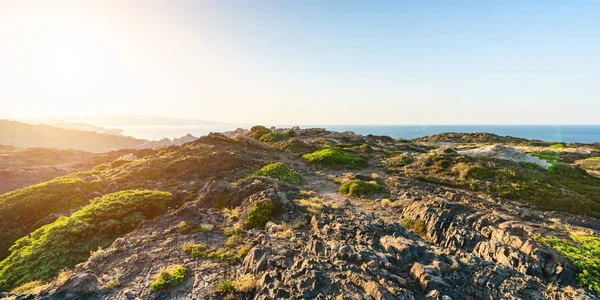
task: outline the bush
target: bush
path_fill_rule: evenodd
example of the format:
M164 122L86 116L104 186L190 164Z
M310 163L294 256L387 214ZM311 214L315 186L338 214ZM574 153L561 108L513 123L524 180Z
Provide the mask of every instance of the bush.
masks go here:
M302 157L310 162L316 163L331 167L338 168L342 167L353 168L363 168L368 166L367 160L365 159L336 148L325 147L312 153L306 154Z
M592 236L571 236L573 241L568 241L560 239L556 237L546 237L536 236L534 239L558 251L566 257L571 260L574 265L581 270L578 276L578 281L580 286L585 287L598 294L600 294L600 237Z
M425 237L426 235L427 228L426 224L423 220L419 219L415 220L408 218L403 220L402 225L406 228L413 231L417 234L422 237Z
M253 228L264 228L267 222L273 220L273 215L277 207L276 203L273 200L267 199L259 203L255 203L252 209L248 212L248 217L243 226L248 229Z
M341 185L339 192L350 197L366 196L373 193L380 192L384 189L382 185L375 181L371 181L367 182L359 180L352 180Z
M267 134L271 133L271 130L265 127L260 125L256 125L256 126L251 127L249 137L259 140L261 137Z
M276 132L271 132L261 136L259 139L262 142L268 143L271 142L277 142L287 140L289 137L284 134Z
M233 284L231 280L222 280L216 287L216 292L221 293L230 293L234 292L234 288Z
M101 190L102 184L95 182L87 182L78 177L78 174L74 174L56 178L52 180L23 188L0 195L0 260L9 255L8 248L19 238L40 227L43 219L49 215L66 211L84 205L89 199L93 198L93 192Z
M550 145L549 148L557 149L561 149L565 148L566 144L564 143L555 143L557 144Z
M259 170L251 174L250 177L257 176L263 176L272 178L276 179L292 184L301 184L302 180L301 176L296 172L288 167L286 164L279 162L273 163L265 166Z
M186 277L187 269L180 265L174 267L171 271L167 270L162 270L159 275L157 279L152 283L152 289L156 291L156 290L172 288L181 285L185 281Z
M90 251L103 247L109 247L115 239L136 228L142 220L152 218L165 212L171 197L171 193L143 190L128 190L114 193L95 199L88 205L68 217L62 217L50 224L41 227L27 236L20 239L10 248L11 254L0 263L0 291L6 291L13 287L32 280L45 280L55 275L62 269L72 267L76 264L85 261L90 255Z

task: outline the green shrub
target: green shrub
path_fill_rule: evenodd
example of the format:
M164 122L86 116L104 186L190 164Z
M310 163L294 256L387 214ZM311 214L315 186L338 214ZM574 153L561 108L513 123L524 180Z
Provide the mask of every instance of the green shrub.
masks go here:
M232 264L240 262L244 259L249 250L255 245L251 243L246 245L232 244L226 244L223 248L212 249L207 245L203 243L199 243L197 244L185 244L182 248L183 251L188 253L195 258L205 258L219 263ZM242 242L244 240L239 240L238 242Z
M352 180L341 185L339 191L343 194L352 197L365 196L369 195L373 193L380 192L385 188L376 181L371 181L367 182L359 180Z
M277 207L276 203L273 200L267 199L259 203L255 203L249 212L247 219L244 224L244 227L248 229L253 228L264 228L267 222L273 220L273 215Z
M250 177L257 176L263 176L272 178L276 179L292 184L301 184L302 180L301 176L296 172L288 167L286 164L279 162L273 163L265 166L259 170L251 174Z
M338 168L342 167L353 168L360 168L367 167L368 164L366 159L357 156L342 150L335 148L325 147L312 153L306 154L302 157L310 162L316 163L331 167Z
M187 269L180 265L174 267L171 271L167 270L162 270L159 275L157 279L152 283L152 289L156 291L156 290L172 288L181 285L185 281Z
M560 152L548 151L544 152L538 152L528 153L529 155L540 158L541 159L546 161L551 164L550 170L554 170L555 166L559 163L560 157Z
M235 289L234 290L233 282L230 280L222 280L216 287L216 292L221 293L233 293Z
M555 143L557 144L550 145L549 148L558 149L562 149L566 147L566 144L564 143Z
M110 246L115 239L136 228L142 220L152 218L164 213L171 198L171 193L142 190L129 190L114 193L95 199L88 205L68 217L62 217L50 224L41 227L29 235L18 240L10 249L11 253L7 258L0 262L0 291L6 291L15 286L34 280L46 280L55 275L62 269L72 267L76 264L85 261L93 250Z
M426 224L423 220L419 219L415 220L408 218L403 220L402 225L406 228L413 231L419 235L419 236L424 237L426 236L426 232L427 228Z
M261 137L267 134L271 133L271 130L265 127L260 125L256 125L256 126L251 127L249 137L259 140Z
M536 236L534 239L558 251L566 257L571 260L573 264L581 270L577 277L580 286L585 287L598 294L600 294L600 237L594 236L571 236L573 241L568 241L554 237L546 237Z
M9 255L8 248L19 238L26 235L30 232L41 226L41 221L50 214L54 214L66 211L84 205L89 199L93 198L93 192L102 190L102 184L97 182L89 182L79 178L79 174L75 174L59 177L52 180L23 188L0 195L0 260Z
M268 143L271 142L277 142L287 140L289 137L281 133L275 132L271 132L261 136L259 139L262 142Z

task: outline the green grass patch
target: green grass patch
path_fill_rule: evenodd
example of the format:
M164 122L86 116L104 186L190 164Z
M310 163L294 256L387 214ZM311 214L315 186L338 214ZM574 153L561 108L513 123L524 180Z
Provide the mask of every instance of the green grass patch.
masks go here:
M538 152L528 153L529 155L540 158L541 159L546 161L551 164L550 170L554 170L555 166L559 163L560 157L561 156L560 152L548 151L544 151L546 152Z
M251 174L249 177L259 176L263 176L272 178L276 179L292 184L300 184L303 182L301 176L296 172L290 168L285 164L281 162L277 162L265 166L259 170Z
M7 291L16 286L34 280L45 280L57 274L62 269L72 267L76 264L85 261L90 255L90 251L110 246L115 239L136 228L142 220L152 218L164 213L171 198L171 193L143 190L128 190L114 193L95 199L88 205L68 217L62 217L50 224L41 227L29 235L18 240L10 249L11 253L7 258L0 262L0 291Z
M286 135L282 133L275 132L271 132L261 136L259 139L262 142L268 143L271 142L278 142L287 140L289 137Z
M553 144L547 147L550 147L548 148L558 149L562 149L566 147L566 144L564 143L555 143L557 144Z
M78 174L74 174L56 178L52 180L23 188L0 195L0 260L9 255L8 249L16 240L41 226L40 222L48 215L66 211L84 205L89 199L93 198L93 192L101 190L102 184L98 182L88 182L78 177Z
M215 262L227 264L241 263L249 251L254 245L253 243L243 244L243 239L240 237L232 236L229 240L235 239L235 242L229 241L223 248L212 249L206 244L202 243L194 244L185 244L182 248L183 251L188 253L195 258L202 258L209 259Z
M303 155L303 158L307 160L312 163L315 163L335 168L363 168L368 166L367 160L363 158L350 153L340 149L329 147L324 147L324 148L308 154Z
M277 208L276 204L273 200L267 199L259 203L255 203L253 207L249 211L247 219L244 223L244 227L247 229L253 228L257 228L261 229L265 226L268 221L272 221L274 218L274 213Z
M585 169L597 171L600 171L600 157L591 157L585 159L576 161L575 164Z
M367 181L369 182L358 180L351 180L341 185L339 190L341 194L348 195L346 196L354 197L367 196L371 194L383 191L384 187L376 181Z
M548 237L536 236L535 240L540 242L558 251L570 260L580 271L577 277L580 286L586 287L597 294L600 294L600 237L592 236L571 236L572 241L563 240L556 237Z
M158 278L152 283L152 289L156 291L157 290L172 288L181 285L185 281L186 277L187 269L181 265L177 265L171 270L162 270L159 274Z

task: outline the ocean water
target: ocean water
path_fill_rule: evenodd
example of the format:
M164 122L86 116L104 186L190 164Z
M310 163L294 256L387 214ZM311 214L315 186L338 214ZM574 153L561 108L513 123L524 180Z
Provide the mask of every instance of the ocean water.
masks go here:
M583 143L600 142L600 125L380 125L311 125L309 126L300 126L301 128L318 127L334 131L352 131L364 135L370 134L377 135L384 135L399 138L411 139L446 132L464 132L468 133L481 132L486 132L504 136L510 136L556 142L578 142ZM238 128L249 128L249 125L233 125L220 126L122 126L118 128L123 130L124 135L153 140L161 139L165 137L170 138L180 137L189 133L197 137L213 132L220 132L234 130ZM289 126L277 126L281 127L291 127Z

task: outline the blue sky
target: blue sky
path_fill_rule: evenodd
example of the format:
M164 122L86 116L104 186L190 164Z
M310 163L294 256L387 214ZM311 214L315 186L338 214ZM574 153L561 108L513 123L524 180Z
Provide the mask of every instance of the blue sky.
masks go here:
M63 90L52 90L57 107L72 114L117 113L149 114L230 122L288 124L600 124L600 92L597 82L600 77L600 1L235 1L193 1L133 2L125 6L116 1L104 6L92 27L123 36L123 43L107 46L114 55L108 62L136 60L118 82L110 74L84 83L90 89L72 92L66 97ZM87 18L91 10L91 4L70 9L68 13ZM2 105L8 116L21 116L25 110ZM67 110L75 99L90 99L83 108ZM98 96L96 83L103 80L112 88ZM85 68L68 75L87 79ZM19 102L30 104L37 95L28 95ZM115 64L108 72L118 72L121 64ZM91 58L93 49L81 48ZM22 10L15 13L26 16L32 12Z

